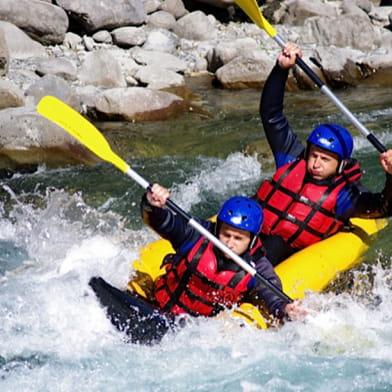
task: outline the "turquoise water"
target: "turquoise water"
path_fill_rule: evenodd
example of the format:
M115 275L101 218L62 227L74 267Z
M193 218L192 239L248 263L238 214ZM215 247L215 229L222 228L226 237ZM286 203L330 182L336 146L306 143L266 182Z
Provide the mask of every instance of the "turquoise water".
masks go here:
M86 284L92 275L100 275L117 287L124 287L132 273L131 262L137 259L139 248L158 237L143 226L139 217L138 204L143 190L108 163L103 163L95 167L69 167L49 170L43 166L34 174L20 175L1 183L0 223L0 387L2 391L218 391L390 391L392 387L391 259L392 249L390 227L383 231L364 258L364 263L346 277L347 283L337 293L308 294L304 302L310 313L305 322L292 322L277 330L261 331L229 319L197 320L175 334L167 335L159 345L147 347L124 343L121 334L114 330ZM263 138L257 111L259 92L251 90L238 92L200 90L200 104L211 115L191 114L166 123L142 124L99 124L114 147L138 172L151 182L158 181L172 189L173 200L192 215L210 217L226 197L239 193L251 195L262 178L271 174L273 168L266 146L259 158L245 155L242 150ZM355 110L355 114L387 145L392 146L392 98L386 89L361 88L339 94L342 100ZM348 126L333 106L316 92L288 93L287 106L294 126L304 138L316 122L337 121ZM358 134L355 138L355 153L366 170L364 183L374 190L381 189L384 179L375 150Z

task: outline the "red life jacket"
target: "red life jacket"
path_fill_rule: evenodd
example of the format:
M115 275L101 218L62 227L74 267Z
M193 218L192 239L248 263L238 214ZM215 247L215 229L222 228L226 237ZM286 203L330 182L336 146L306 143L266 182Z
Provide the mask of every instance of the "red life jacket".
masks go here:
M336 202L339 191L350 182L357 181L362 175L357 161L327 184L320 184L310 181L304 181L307 171L305 159L300 159L282 166L278 169L271 180L267 180L262 183L257 192L257 196L264 210L264 222L262 228L262 233L268 235L274 234L283 238L292 248L301 249L319 241L337 232L345 223L336 216Z
M252 276L234 263L228 261L224 269L218 271L218 265L217 254L212 243L203 237L195 245L189 253L177 263L168 265L167 272L156 281L155 288L156 299L162 310L176 314L186 313L196 316L200 315L213 316L226 307L237 303L241 300L248 289L248 284ZM254 255L257 250L262 251L261 243L258 239L257 245L252 248L251 254Z

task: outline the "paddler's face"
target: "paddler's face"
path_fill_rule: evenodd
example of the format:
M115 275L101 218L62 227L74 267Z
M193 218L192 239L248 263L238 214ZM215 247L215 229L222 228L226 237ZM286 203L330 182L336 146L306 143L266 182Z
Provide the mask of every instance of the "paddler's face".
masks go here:
M236 254L240 255L245 252L248 248L251 240L251 233L247 231L239 229L222 222L220 226L219 236L219 240L223 243ZM225 253L224 256L230 258Z
M310 147L307 162L307 170L311 177L316 180L323 180L336 173L339 163L339 156L336 154L323 149L317 146L312 144Z

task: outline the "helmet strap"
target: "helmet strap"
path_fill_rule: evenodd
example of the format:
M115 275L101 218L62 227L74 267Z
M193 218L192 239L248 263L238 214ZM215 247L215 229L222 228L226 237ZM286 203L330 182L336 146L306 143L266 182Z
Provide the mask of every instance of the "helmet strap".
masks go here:
M347 163L347 159L340 159L339 164L338 162L337 174L341 174L343 171Z
M253 233L253 238L251 238L248 248L248 250L251 250L256 244L258 237L258 235L254 235Z

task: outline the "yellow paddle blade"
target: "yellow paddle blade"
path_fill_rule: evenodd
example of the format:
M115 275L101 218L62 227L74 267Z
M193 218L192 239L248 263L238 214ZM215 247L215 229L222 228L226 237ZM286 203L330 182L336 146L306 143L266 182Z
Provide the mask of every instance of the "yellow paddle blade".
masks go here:
M129 166L125 161L112 151L107 141L97 128L75 110L57 98L52 96L44 96L37 105L37 110L41 115L60 126L96 155L103 160L111 163L124 173L128 170Z
M257 0L234 0L237 5L244 11L255 24L267 32L267 33L272 39L278 33L273 27L263 16L256 1Z

